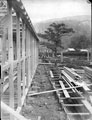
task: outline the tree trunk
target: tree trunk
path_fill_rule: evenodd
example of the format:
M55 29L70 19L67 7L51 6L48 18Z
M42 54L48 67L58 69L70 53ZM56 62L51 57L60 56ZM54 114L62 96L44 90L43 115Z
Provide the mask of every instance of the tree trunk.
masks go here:
M63 51L61 51L61 64L63 61Z
M55 66L57 66L57 60L56 62L57 56L57 48L55 48Z

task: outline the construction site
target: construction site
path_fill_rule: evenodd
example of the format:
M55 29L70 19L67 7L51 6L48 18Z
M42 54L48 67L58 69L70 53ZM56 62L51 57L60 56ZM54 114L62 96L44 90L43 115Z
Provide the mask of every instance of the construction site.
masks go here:
M0 18L0 62L1 72L0 85L1 109L0 114L1 120L92 120L92 39L91 44L90 51L80 53L68 52L70 53L64 51L57 55L47 51L45 52L39 50L41 49L40 38L37 34L28 14L21 0L7 0L5 4L7 4L7 9L2 14ZM69 30L73 32L70 28ZM81 55L81 60L80 58Z

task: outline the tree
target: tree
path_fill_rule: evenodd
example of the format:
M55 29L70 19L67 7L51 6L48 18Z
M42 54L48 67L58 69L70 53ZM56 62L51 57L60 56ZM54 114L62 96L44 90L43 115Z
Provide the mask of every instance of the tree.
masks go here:
M86 35L80 34L77 35L73 37L72 38L71 42L69 46L70 47L71 47L77 50L82 49L84 49L89 48L90 44L90 39L89 41L90 37L89 39Z
M44 39L46 39L47 42L43 41L45 42L42 42L42 44L47 46L47 48L52 49L54 53L54 56L57 57L57 53L58 49L59 48L63 49L64 47L62 45L62 40L61 42L62 36L68 35L69 33L73 33L74 32L72 28L68 28L64 23L53 23L51 24L50 24L46 31L45 30L43 34L41 33L38 34L38 36Z

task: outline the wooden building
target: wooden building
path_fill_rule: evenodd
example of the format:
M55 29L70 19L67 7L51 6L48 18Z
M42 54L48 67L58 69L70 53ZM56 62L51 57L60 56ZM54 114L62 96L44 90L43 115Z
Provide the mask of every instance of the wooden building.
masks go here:
M29 88L36 70L38 63L38 48L39 40L37 36L33 26L29 17L25 9L21 0L7 0L7 13L0 22L2 27L2 34L0 35L1 43L1 53L2 57L1 64L1 79L0 83L1 91L1 119L4 120L15 120L15 118L18 120L26 120L22 115L21 117L20 112L27 94Z

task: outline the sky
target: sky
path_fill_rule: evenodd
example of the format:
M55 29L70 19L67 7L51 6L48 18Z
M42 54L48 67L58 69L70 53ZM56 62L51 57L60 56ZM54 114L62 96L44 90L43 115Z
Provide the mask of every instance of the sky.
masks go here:
M91 4L88 3L87 0L22 0L22 1L27 12L32 22L32 23L36 23L50 19L62 18L70 16L86 15L91 15Z

